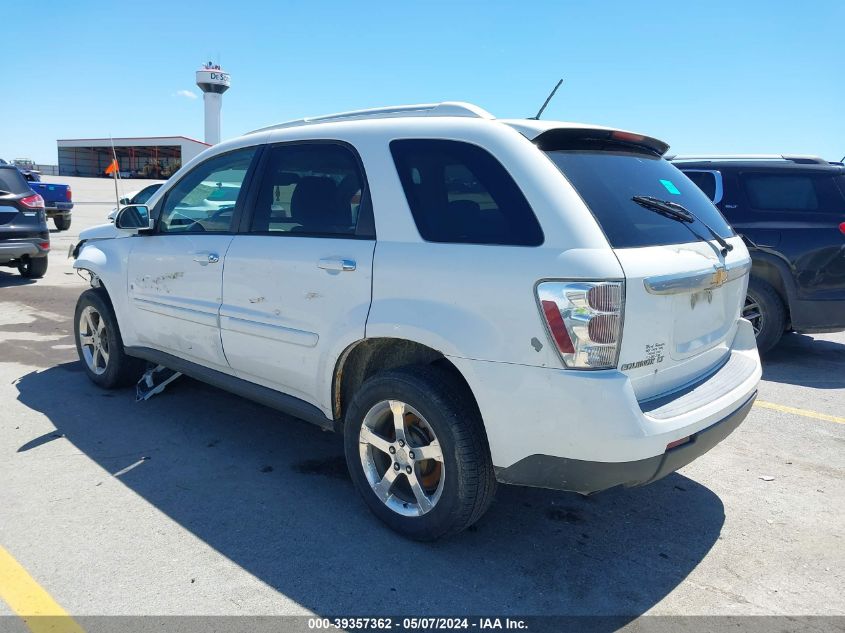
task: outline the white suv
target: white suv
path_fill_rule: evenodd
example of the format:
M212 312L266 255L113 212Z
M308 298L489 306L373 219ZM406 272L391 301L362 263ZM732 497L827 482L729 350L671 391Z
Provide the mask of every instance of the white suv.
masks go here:
M143 206L123 207L114 224L83 231L74 266L90 272L93 288L80 296L75 317L77 347L90 379L107 389L137 381L147 361L170 368L344 434L348 471L369 508L392 528L415 539L431 539L462 530L480 518L492 500L496 481L589 493L655 481L704 453L736 428L752 406L761 372L753 330L740 316L751 262L744 244L698 187L662 157L668 146L655 138L596 126L536 120L498 120L480 108L459 102L362 111L284 123L212 147L184 166Z

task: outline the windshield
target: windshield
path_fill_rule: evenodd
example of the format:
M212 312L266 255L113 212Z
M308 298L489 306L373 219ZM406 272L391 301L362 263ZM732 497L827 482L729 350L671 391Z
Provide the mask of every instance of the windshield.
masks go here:
M710 226L716 233L725 238L733 236L733 231L718 210L701 190L672 164L654 155L616 150L556 150L545 152L575 188L590 209L614 248L627 248L687 243L704 239L711 240L711 235L702 222ZM693 222L684 222L649 210L634 200L634 196L647 196L681 205L698 217Z
M16 167L2 167L0 171L0 195L6 195L6 193L19 194L28 193L31 189Z
M161 184L154 184L142 189L139 193L135 195L132 201L132 204L145 204L152 196L161 186Z

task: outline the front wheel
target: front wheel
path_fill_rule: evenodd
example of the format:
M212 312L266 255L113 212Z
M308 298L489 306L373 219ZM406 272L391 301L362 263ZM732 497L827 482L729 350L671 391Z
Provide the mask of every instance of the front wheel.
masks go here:
M91 289L82 293L77 303L74 320L74 333L78 354L87 375L96 384L107 389L131 385L139 379L145 365L143 361L126 355L117 322L110 304L97 290Z
M25 278L30 278L35 279L44 277L48 268L48 259L46 255L42 257L32 258L28 258L18 264L18 272Z
M746 319L751 322L757 342L758 349L761 354L768 352L776 345L782 336L786 327L786 312L784 304L777 292L772 286L758 279L752 278L749 283L742 315Z
M57 230L61 231L68 230L71 225L71 217L57 216L54 219L54 223Z
M459 532L476 522L490 505L495 491L495 479L488 445L481 420L469 398L449 374L430 366L415 366L381 373L367 380L353 399L345 417L344 432L346 460L354 484L372 512L390 527L404 536L417 540L428 541Z

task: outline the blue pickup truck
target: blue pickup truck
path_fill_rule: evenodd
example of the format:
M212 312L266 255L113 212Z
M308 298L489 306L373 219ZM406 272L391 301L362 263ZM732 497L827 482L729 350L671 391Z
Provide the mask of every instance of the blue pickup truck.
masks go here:
M71 211L73 207L71 187L69 185L40 182L29 182L31 189L42 196L45 202L45 209L48 218L52 218L57 229L61 231L69 229L71 225Z

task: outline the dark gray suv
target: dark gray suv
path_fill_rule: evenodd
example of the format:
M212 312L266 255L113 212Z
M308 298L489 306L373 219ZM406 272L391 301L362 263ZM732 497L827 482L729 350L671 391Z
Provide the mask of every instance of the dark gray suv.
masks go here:
M678 156L673 159L677 167L707 194L735 229L747 242L753 263L743 316L752 322L761 354L771 349L787 330L808 333L845 331L845 166L809 156L756 156L686 157Z

